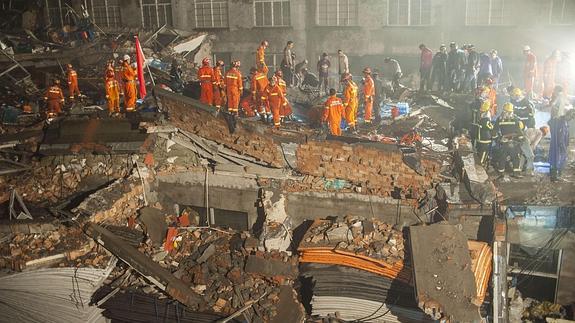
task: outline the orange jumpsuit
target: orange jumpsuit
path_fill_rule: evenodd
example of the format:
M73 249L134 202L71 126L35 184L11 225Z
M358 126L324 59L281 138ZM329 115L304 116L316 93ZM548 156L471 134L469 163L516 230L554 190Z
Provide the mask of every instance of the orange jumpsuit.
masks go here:
M555 86L555 81L557 61L556 57L550 57L545 60L543 68L543 96L549 98L550 98L552 93Z
M346 87L344 90L344 98L343 103L345 110L345 117L346 121L350 127L355 127L356 121L356 114L358 106L358 88L356 84L351 80L349 80Z
M125 97L124 100L125 108L127 112L134 111L136 106L137 95L136 84L135 79L137 74L135 69L131 67L128 63L124 62L122 72L122 77L124 84L124 93Z
M252 117L256 116L256 106L254 101L251 95L247 95L242 98L240 102L240 108L242 109L243 113L246 117Z
M219 110L221 107L224 101L225 97L223 90L224 90L224 82L222 73L221 68L220 66L215 66L213 69L213 105Z
M489 94L488 98L491 104L490 103L490 108L491 116L496 116L497 114L497 105L496 101L497 93L495 88L491 87L489 89Z
M266 100L272 113L274 125L277 128L279 128L281 123L280 114L281 107L286 104L286 101L283 92L280 86L276 83L273 87L270 83L265 91Z
M370 123L372 120L373 100L374 102L375 89L374 82L371 76L367 75L365 78L364 91L364 95L365 99L364 104L365 110L365 114L364 116L365 122Z
M266 75L257 71L253 76L251 80L251 85L250 85L252 97L253 98L258 111L261 115L265 113L270 114L270 109L266 101L266 96L264 92L267 88L269 83Z
M240 98L243 91L243 82L241 72L236 68L231 68L226 74L225 84L226 88L227 101L228 111L231 113L238 113Z
M282 78L278 77L278 83L283 92L286 99L286 103L282 108L280 111L280 115L281 117L290 116L292 113L292 109L290 104L288 100L287 99L287 85L285 81Z
M119 99L120 93L120 87L118 83L114 77L108 77L105 82L106 96L108 107L109 113L119 113L120 111Z
M199 68L197 76L200 81L201 89L200 101L205 104L212 105L213 103L213 82L214 78L213 69L207 65Z
M77 74L75 70L71 69L69 69L67 74L68 82L69 95L70 99L74 99L74 98L77 93L78 97L81 94L79 90L78 83Z
M62 112L62 106L64 102L64 97L62 89L57 85L51 85L46 91L44 96L44 100L46 100L47 104L47 113L49 118L56 116Z
M264 73L267 77L267 74L269 70L265 62L265 49L264 47L260 45L257 50L256 53L256 66L259 72Z
M324 104L324 110L322 118L322 121L327 121L332 135L336 136L340 136L342 132L340 127L342 116L344 112L344 107L341 99L334 95L329 97Z
M114 67L115 71L114 75L116 80L117 80L120 87L120 95L124 95L124 89L125 85L123 81L122 72L122 67L121 65L117 65ZM105 78L106 80L106 77Z
M532 52L528 53L524 68L524 78L525 88L526 94L530 95L533 91L534 83L537 76L537 62L536 57Z

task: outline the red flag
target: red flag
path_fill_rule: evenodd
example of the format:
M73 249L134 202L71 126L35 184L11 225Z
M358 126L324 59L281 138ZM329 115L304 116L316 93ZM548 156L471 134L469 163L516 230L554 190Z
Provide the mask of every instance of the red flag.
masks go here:
M137 36L135 36L136 55L137 69L139 85L139 90L140 98L143 99L146 95L146 85L144 77L144 64L145 58L139 40Z

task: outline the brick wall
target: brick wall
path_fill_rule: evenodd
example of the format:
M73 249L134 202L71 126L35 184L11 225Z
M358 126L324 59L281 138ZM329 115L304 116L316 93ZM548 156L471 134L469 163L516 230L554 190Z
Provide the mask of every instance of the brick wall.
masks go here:
M298 170L302 173L320 177L344 179L366 188L366 193L389 197L396 188L400 189L401 193L410 197L416 197L426 189L431 187L432 182L439 172L441 164L436 161L425 159L421 161L422 167L425 171L424 176L420 175L403 163L401 153L395 146L390 146L383 149L367 147L357 144L352 145L334 141L311 141L299 146L296 152Z
M215 117L208 112L198 108L193 108L193 105L201 103L187 98L172 99L168 96L161 96L162 107L168 111L170 116L170 122L180 129L196 134L204 138L215 141L239 152L253 157L265 162L272 166L280 168L284 166L284 160L280 149L279 144L275 144L268 132L269 128L260 132L255 129L249 129L239 120L234 134L230 133L226 121L221 117Z

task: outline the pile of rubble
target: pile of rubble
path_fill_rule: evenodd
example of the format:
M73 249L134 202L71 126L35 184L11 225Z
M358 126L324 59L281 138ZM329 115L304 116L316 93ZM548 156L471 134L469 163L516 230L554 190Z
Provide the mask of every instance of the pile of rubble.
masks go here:
M405 245L402 232L396 230L390 225L374 219L368 220L355 217L346 217L344 222L334 222L323 220L316 220L308 230L298 248L301 257L299 261L304 262L344 265L364 270L391 278L407 282L411 281L411 274L404 265L405 253Z
M232 230L191 229L181 228L177 236L174 240L174 248L169 254L165 251L156 251L148 245L144 248L140 248L161 264L173 271L175 276L187 284L191 284L193 290L201 296L203 301L195 310L202 311L211 311L222 314L229 315L241 309L247 304L253 303L251 309L244 313L250 322L268 322L278 314L277 304L280 300L280 286L291 286L298 275L297 266L298 262L296 257L289 256L284 252L260 252L259 241L246 232L239 233ZM303 317L303 309L300 308L299 315ZM297 299L292 301L297 304Z
M2 200L6 200L8 196L10 187L12 187L22 194L25 199L30 202L37 203L48 201L52 203L56 203L76 193L80 190L83 180L91 177L106 178L110 181L114 179L124 177L129 173L131 166L127 162L127 156L119 155L95 155L83 156L69 156L47 157L32 163L30 172L26 173L21 176L8 178L3 188L0 192L0 197L3 196Z
M90 239L85 236L80 228L76 227L66 227L62 225L57 230L41 233L26 234L22 233L14 234L7 244L2 244L0 251L0 268L7 268L18 271L29 270L38 267L74 267L105 268L108 264L110 257Z

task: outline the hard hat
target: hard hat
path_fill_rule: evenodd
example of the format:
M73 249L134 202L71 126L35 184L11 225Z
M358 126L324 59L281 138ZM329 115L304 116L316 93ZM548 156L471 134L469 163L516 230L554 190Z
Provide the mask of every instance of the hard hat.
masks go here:
M485 112L489 111L489 110L491 106L491 105L490 101L487 100L482 103L480 108L480 112Z
M126 54L126 55L123 56L123 60L126 61L130 61L130 56Z
M343 73L341 76L341 81L343 81L350 80L351 78L351 74L349 73Z
M547 126L543 126L541 127L540 128L541 133L542 131L543 136L546 136L549 132L549 127Z
M276 76L274 76L276 75L272 76L270 80L270 84L274 85L275 84L279 81L278 80Z
M72 64L67 64L67 68L71 69L72 68Z
M54 79L53 83L57 85L61 84L60 83L60 80L58 79Z
M364 68L363 73L370 74L371 74L371 69L369 67L365 67L367 68Z
M265 40L263 41L262 41L261 45L267 46L270 44Z
M523 95L522 90L519 88L514 88L512 91L511 95L515 97L518 97Z
M106 72L106 76L110 78L114 77L114 71L110 69L109 68Z
M206 66L209 65L210 61L210 58L209 57L205 57L202 61L202 65Z
M529 45L525 45L523 48L524 51L530 51L531 49Z
M488 78L485 79L485 83L488 85L492 85L494 83L493 79L492 79L488 77Z
M281 70L277 70L274 74L279 77L283 77L283 72Z
M503 109L506 112L513 112L514 106L509 102L508 102L504 104Z
M237 60L233 62L232 65L234 67L240 67L241 63L239 60Z
M221 66L225 65L224 64L224 61L222 60L218 60L216 63L216 65Z

